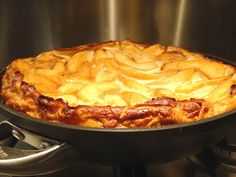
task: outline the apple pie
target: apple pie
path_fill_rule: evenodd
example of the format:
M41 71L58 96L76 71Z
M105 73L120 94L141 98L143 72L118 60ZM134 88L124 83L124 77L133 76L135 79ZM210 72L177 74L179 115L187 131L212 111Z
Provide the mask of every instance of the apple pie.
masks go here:
M159 44L150 45L137 43L126 40L124 41L115 41L78 46L71 48L67 48L45 52L35 57L26 58L14 60L6 69L2 79L1 92L1 96L6 105L16 110L27 114L35 118L55 122L82 126L104 128L122 128L155 127L173 124L178 124L196 121L209 118L214 118L214 116L231 110L236 107L236 73L235 67L217 60L208 58L206 56L180 48L171 46L163 46Z

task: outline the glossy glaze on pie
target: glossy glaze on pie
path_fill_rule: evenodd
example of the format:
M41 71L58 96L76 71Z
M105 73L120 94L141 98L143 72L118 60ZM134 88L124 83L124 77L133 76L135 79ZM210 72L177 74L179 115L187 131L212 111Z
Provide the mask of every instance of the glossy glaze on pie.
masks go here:
M170 46L166 47L159 44L151 45L140 44L127 41L114 41L88 45L83 45L71 48L50 51L31 58L18 59L12 62L7 68L2 80L1 95L3 99L8 106L37 118L58 122L92 127L109 128L116 128L153 127L171 124L178 124L187 122L191 122L211 117L231 110L236 107L236 80L235 67L223 63L183 49Z

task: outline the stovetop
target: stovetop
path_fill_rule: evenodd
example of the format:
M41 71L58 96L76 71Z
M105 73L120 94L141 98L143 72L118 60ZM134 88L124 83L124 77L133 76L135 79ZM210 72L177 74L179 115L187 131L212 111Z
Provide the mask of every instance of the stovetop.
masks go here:
M236 175L236 174L228 173L226 174L224 171L224 175L218 168L218 173L216 176L212 176L200 170L191 162L187 159L182 159L177 161L156 165L150 165L146 167L146 172L145 176L150 177L227 177L235 177ZM117 171L116 167L100 166L99 165L85 164L79 163L81 164L76 164L75 166L53 173L41 176L44 177L118 177L121 175L117 173ZM137 177L141 177L143 176L142 172L140 173L136 173L135 176ZM128 176L126 175L122 175L122 177ZM0 176L1 177L7 177L5 176Z
M236 177L236 171L229 170L227 169L219 163L218 163L217 167L212 170L208 169L206 159L203 163L198 161L200 159L199 156L191 156L191 157L178 160L166 163L161 164L147 165L146 167L142 166L132 167L134 168L128 167L120 167L104 166L92 164L84 163L78 163L71 167L64 169L60 171L40 176L43 177ZM207 153L212 151L210 150L204 151L204 153L210 155ZM1 177L7 177L5 176L0 176Z
M145 175L149 177L212 177L207 174L199 170L187 159L182 159L173 162L157 165L150 165L146 167L146 173ZM102 166L89 164L85 164L79 163L81 164L76 164L75 166L53 173L41 176L44 177L118 177L119 175L117 171L116 167ZM143 173L139 173L134 176L139 177L143 176ZM5 176L1 176L0 174L0 177L7 177Z
M146 175L144 176L151 177L210 177L209 175L205 174L199 170L187 159L182 159L180 160L168 163L157 165L150 165L146 167ZM75 166L61 171L53 174L46 175L45 177L117 177L121 175L117 171L116 167L108 167L96 165L86 164L79 164ZM136 177L140 177L143 176L143 172L140 172L135 174ZM121 176L125 176L127 175L123 175Z

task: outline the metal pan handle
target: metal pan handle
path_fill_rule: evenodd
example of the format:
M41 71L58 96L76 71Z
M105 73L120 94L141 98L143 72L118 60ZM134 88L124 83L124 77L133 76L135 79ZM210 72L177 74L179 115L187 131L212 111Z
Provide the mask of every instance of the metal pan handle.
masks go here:
M62 169L78 162L79 156L76 150L70 145L33 134L18 127L7 121L2 121L4 122L0 122L0 174L7 175L20 176L24 176L41 175L51 173ZM19 149L11 147L19 140L30 145L31 149Z

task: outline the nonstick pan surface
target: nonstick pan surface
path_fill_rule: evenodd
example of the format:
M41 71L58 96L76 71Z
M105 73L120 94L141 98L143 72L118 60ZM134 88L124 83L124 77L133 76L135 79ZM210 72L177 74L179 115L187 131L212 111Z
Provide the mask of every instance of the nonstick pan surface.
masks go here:
M18 112L5 105L2 99L0 101L0 113L12 123L24 129L39 135L67 143L75 147L80 155L82 161L111 165L140 165L165 162L173 160L197 153L206 148L210 147L223 138L234 128L236 121L235 116L236 111L235 109L229 112L207 119L191 123L152 128L127 128L123 129L113 128L108 128L104 129L98 128L92 128L55 123L50 122L33 118L23 113Z

